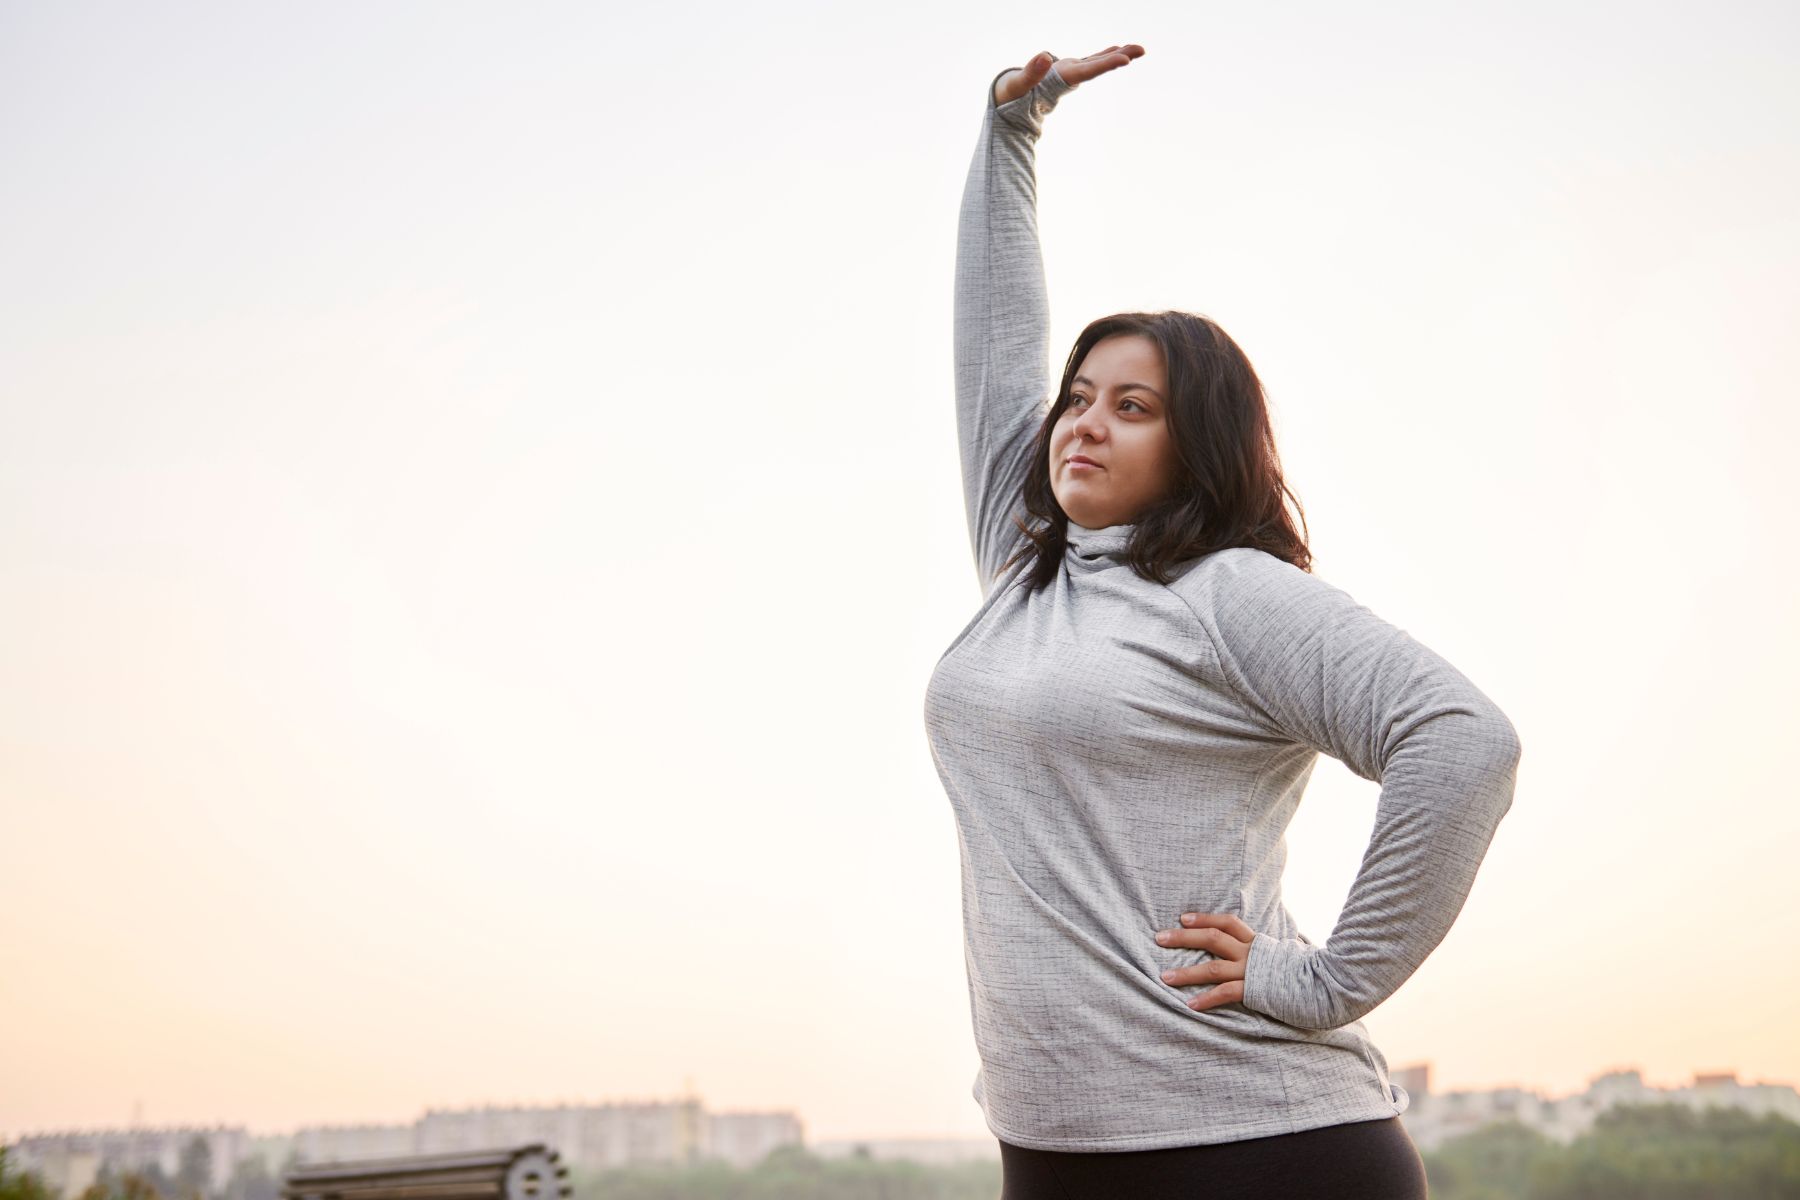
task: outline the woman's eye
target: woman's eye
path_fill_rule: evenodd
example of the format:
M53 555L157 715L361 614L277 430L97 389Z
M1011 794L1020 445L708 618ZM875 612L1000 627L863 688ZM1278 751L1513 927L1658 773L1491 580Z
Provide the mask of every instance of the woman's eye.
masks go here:
M1082 407L1088 402L1086 397L1080 396L1072 396L1069 407L1076 408ZM1121 402L1121 408L1129 404L1141 412L1149 411L1139 402L1130 399Z

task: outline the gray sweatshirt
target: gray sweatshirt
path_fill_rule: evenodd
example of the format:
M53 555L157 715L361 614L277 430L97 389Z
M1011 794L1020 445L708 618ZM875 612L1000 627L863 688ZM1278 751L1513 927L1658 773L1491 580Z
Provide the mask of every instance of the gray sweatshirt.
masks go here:
M1169 586L1145 581L1122 558L1132 526L1070 527L1070 544L1055 582L1035 594L1000 564L1023 540L1011 524L1032 439L1051 398L1045 286L1036 230L1034 148L1044 118L1070 86L1054 71L1027 95L996 107L990 92L962 203L955 273L955 372L958 428L968 521L984 602L938 661L925 694L926 733L958 830L968 991L980 1063L972 1092L995 1136L1030 1149L1124 1151L1233 1141L1398 1115L1409 1103L1359 1019L1396 991L1446 936L1513 794L1520 742L1503 712L1449 663L1333 586L1259 549L1228 549L1190 562ZM1335 929L1323 946L1299 932L1281 897L1286 830L1321 752L1382 787L1372 837ZM1169 986L1161 973L1214 958L1205 950L1159 947L1153 936L1188 911L1237 914L1253 931L1242 1000L1197 1012L1185 1003L1213 985Z

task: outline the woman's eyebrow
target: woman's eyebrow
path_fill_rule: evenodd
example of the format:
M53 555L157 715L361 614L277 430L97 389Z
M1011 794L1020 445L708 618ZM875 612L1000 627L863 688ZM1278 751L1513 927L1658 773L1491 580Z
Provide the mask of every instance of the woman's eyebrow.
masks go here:
M1161 400L1163 396L1157 390L1141 383L1124 383L1119 385L1118 390L1141 390L1149 393ZM1078 375L1070 381L1074 384L1081 384L1091 387L1095 386L1092 380Z

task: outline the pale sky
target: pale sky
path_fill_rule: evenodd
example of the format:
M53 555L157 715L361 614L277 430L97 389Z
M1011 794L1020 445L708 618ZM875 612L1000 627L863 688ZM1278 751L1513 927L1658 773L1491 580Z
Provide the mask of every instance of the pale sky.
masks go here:
M1318 573L1454 662L1511 716L1524 744L1516 798L1449 939L1365 1025L1393 1068L1429 1060L1436 1090L1516 1084L1561 1094L1616 1066L1672 1086L1708 1069L1800 1084L1800 813L1791 758L1800 645L1792 457L1800 432L1800 14L1790 4L1195 4L841 5L438 5L0 5L0 1025L0 1136L86 1125L226 1121L269 1132L314 1122L411 1121L427 1106L674 1098L691 1084L710 1109L793 1108L812 1137L987 1134L975 1105L954 824L923 734L925 681L979 601L958 486L951 371L951 279L957 206L991 76L1043 49L1071 56L1134 40L1147 56L1070 94L1047 120L1037 167L1057 364L1086 321L1118 309L1184 307L1219 320L1268 384L1289 481L1306 505ZM1325 759L1291 831L1286 901L1309 937L1327 937L1364 851L1379 790Z

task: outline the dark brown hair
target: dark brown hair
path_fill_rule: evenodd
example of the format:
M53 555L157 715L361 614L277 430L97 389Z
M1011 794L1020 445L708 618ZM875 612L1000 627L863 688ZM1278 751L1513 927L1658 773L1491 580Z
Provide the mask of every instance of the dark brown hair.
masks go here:
M1014 521L1029 541L1001 569L1031 555L1036 561L1021 576L1032 591L1055 579L1066 549L1068 517L1055 498L1047 459L1053 427L1070 403L1071 382L1091 348L1105 337L1143 335L1161 347L1170 392L1166 414L1178 461L1178 477L1168 496L1138 516L1125 556L1138 575L1167 585L1179 564L1230 547L1259 548L1309 572L1312 565L1302 505L1283 479L1263 387L1245 353L1215 322L1199 314L1166 311L1121 313L1095 320L1082 331L1067 359L1056 399L1041 423L1021 491L1024 510L1042 523L1034 526L1017 516ZM1297 529L1284 500L1291 500L1302 524Z

